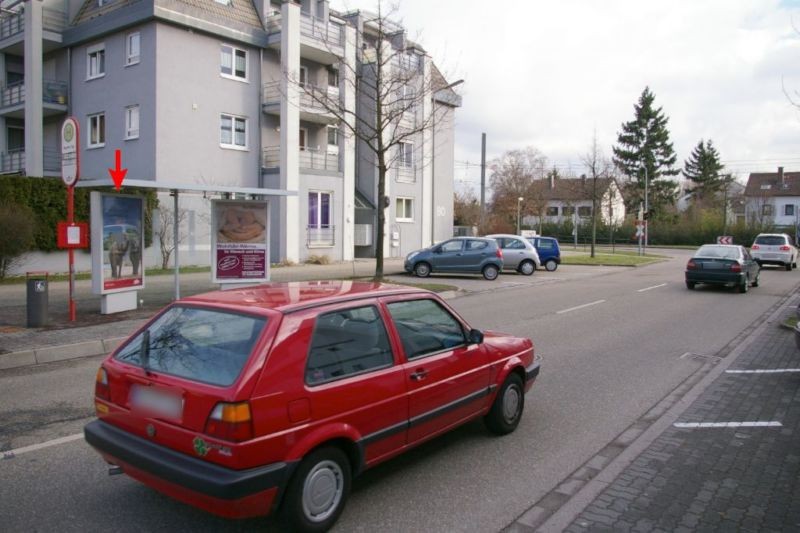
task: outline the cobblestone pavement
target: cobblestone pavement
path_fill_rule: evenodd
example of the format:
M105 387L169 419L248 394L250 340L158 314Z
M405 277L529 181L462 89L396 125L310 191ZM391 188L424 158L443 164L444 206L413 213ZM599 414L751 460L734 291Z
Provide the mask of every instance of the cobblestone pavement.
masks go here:
M800 531L800 369L800 352L795 345L792 331L773 323L681 414L676 422L659 436L592 501L565 530L572 533L591 531L720 531ZM692 427L696 424L720 424L758 421L762 426Z

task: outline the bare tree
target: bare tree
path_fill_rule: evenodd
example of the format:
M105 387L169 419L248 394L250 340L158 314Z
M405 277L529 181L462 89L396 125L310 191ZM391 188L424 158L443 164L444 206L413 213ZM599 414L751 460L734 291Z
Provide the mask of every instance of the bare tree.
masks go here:
M610 177L612 172L613 166L603 155L597 141L597 134L595 130L593 135L592 142L587 153L581 159L587 169L588 177L591 181L589 191L592 203L591 214L592 226L591 257L595 258L596 236L598 208L601 204L602 198L608 188L604 185L608 182L604 179L602 184L597 181L601 179Z
M169 268L170 259L175 249L174 234L173 227L175 220L174 212L164 208L158 208L158 224L154 231L159 243L161 258L161 268L165 270ZM178 226L178 245L184 240L186 235L180 229L187 217L187 210L183 209L179 209L177 214Z
M469 188L462 192L456 191L454 195L454 221L455 225L472 226L477 226L480 221L480 204L473 189Z
M518 206L518 198L524 198L521 207L521 215L536 214L536 209L542 202L537 197L537 192L533 185L535 180L543 177L546 173L547 159L535 147L528 147L523 149L506 151L501 157L497 158L490 163L491 174L490 183L492 190L492 197L491 210L493 215L504 218L508 223L515 225Z
M397 5L384 10L384 2L377 0L375 14L360 12L361 18L355 21L357 28L357 57L354 65L342 60L339 69L344 88L356 95L357 106L348 108L339 99L330 97L326 91L310 89L302 85L300 78L292 79L291 73L286 73L289 82L300 84L304 93L342 125L345 135L356 137L363 158L366 153L375 164L377 171L377 190L376 205L377 215L375 280L382 280L384 264L384 230L389 199L386 193L386 178L392 168L418 168L423 163L418 154L424 154L423 134L431 131L446 119L447 107L435 105L434 98L459 100L452 88L462 81L448 84L433 64L425 65L432 61L419 46L408 40L402 26L394 21L397 15Z

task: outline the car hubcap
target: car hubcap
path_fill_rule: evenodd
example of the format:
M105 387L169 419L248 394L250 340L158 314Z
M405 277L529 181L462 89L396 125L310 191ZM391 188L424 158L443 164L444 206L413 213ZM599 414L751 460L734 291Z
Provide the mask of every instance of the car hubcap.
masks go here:
M306 478L303 489L303 510L308 519L315 522L319 522L328 518L337 508L342 498L344 478L343 473L338 464L332 461L323 461L316 465L309 473Z
M521 270L524 275L529 275L533 273L534 272L534 268L532 264L527 262L522 265L522 266Z
M556 263L553 261L548 261L546 264L546 269L549 271L554 271L556 268Z
M503 417L507 423L512 423L517 419L520 402L520 391L514 386L510 386L505 391L503 399Z
M428 271L428 270L427 266L423 265L421 265L417 267L417 271L418 275L423 276L427 275Z

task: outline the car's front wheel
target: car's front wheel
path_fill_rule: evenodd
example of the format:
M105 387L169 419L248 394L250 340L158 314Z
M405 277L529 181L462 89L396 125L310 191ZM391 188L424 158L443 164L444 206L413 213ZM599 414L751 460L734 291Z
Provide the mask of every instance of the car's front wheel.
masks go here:
M499 273L499 269L494 265L487 265L483 268L482 273L483 277L487 280L494 280L498 277Z
M504 435L513 432L519 424L524 408L524 392L522 380L518 374L512 373L506 379L499 391L489 412L484 418L485 424L490 431L499 435Z
M424 262L419 262L414 267L414 272L416 276L424 278L429 276L431 272L431 268L429 264Z
M351 482L350 464L346 455L341 449L334 447L324 447L313 452L303 459L288 486L282 509L283 517L292 531L315 532L323 532L331 528L342 512L349 493Z
M521 263L519 267L519 272L524 275L528 276L532 275L535 271L535 264L531 260L526 260Z
M554 260L556 259L550 259L545 262L545 269L550 272L554 271L557 269L558 263Z

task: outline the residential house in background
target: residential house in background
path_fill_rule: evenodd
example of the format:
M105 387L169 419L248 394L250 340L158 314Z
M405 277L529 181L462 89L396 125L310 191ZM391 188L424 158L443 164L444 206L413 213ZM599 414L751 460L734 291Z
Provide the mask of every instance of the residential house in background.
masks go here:
M595 185L591 178L558 178L550 177L550 179L536 180L533 184L531 195L524 200L528 211L534 210L542 212L542 222L560 223L569 220L573 220L576 215L581 220L590 218L592 214L592 199L596 189L596 195L599 220L606 224L623 224L626 213L623 198L619 187L613 178L597 178ZM523 224L535 227L539 222L540 216L526 216Z
M778 167L777 172L771 173L750 173L744 194L747 222L767 226L796 228L800 219L800 172L784 172L784 167Z
M168 191L180 191L181 207L188 211L182 230L188 238L181 244L182 264L208 262L208 206L214 187L264 190L270 209L271 261L302 261L312 255L326 255L332 260L348 260L358 256L374 256L377 196L375 166L332 114L320 107L314 95L324 94L344 109L360 111L353 77L366 56L369 19L360 12L336 13L325 0L3 0L0 5L0 81L3 87L0 108L0 172L37 177L60 176L60 125L66 116L76 116L81 126L81 177L85 180L107 179L116 148L121 150L128 180L143 180L158 188L164 205L172 206ZM452 234L453 168L453 114L461 100L451 90L437 91L419 114L445 109L435 129L402 146L388 188L386 255L399 254ZM407 50L408 60L396 68L413 68L429 75L434 88L448 86L422 48L405 40L405 29L399 28L389 45Z

